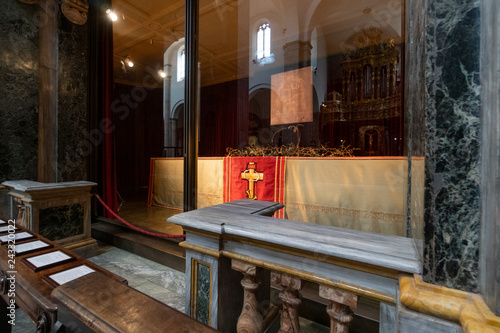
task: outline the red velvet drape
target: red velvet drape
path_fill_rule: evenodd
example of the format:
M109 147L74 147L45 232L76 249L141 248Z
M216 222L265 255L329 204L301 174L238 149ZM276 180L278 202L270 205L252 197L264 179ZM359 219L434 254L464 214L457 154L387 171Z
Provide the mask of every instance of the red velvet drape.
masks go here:
M243 148L247 141L248 129L248 78L244 78L204 87L201 88L200 132L199 153L199 157L226 156L226 147L237 148Z
M113 101L113 33L112 24L110 20L104 20L102 26L100 39L101 43L101 73L100 82L102 89L101 107L102 113L102 121L105 125L100 127L107 129L113 128L112 120L111 105ZM115 153L114 130L105 130L101 132L103 136L102 157L102 195L103 199L112 210L116 213L118 208L116 190L116 162ZM103 215L108 218L114 218L110 213L104 210Z

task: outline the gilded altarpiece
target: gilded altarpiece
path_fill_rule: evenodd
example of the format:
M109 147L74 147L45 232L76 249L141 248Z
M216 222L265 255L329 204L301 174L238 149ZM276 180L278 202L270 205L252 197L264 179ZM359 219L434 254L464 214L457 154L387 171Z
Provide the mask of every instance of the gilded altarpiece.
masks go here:
M341 60L341 79L336 78L335 87L341 91L333 91L327 94L321 106L320 115L320 133L322 142L328 142L334 146L349 145L355 147L357 156L403 156L403 136L402 87L400 59L400 50L403 46L394 44L394 40L381 41L381 34L375 34L375 38L360 44L358 48L345 52Z

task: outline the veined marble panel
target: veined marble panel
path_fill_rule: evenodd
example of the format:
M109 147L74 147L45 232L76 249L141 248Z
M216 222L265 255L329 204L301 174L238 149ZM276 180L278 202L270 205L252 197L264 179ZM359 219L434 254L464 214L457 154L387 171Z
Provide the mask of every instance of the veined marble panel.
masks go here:
M210 284L211 274L210 266L200 262L197 262L197 270L196 274L197 278L196 305L196 319L201 322L207 325L209 324L210 316L210 293L211 288Z
M0 181L11 179L36 179L37 175L38 105L38 56L39 52L38 39L38 28L35 18L38 8L17 1L1 0L0 21L0 76L1 80L0 93Z
M98 140L99 136L88 131L87 127L88 107L88 55L89 23L82 25L75 25L69 21L61 14L59 29L59 40L58 79L59 83L58 100L58 139L61 144L58 145L58 181L71 181L87 179L87 167L86 159L93 149L97 149L96 144L90 145L88 139Z
M83 205L79 204L67 205L40 209L39 214L39 234L53 241L74 236L80 235L84 233L84 210Z
M426 78L427 92L426 132L425 221L425 281L472 292L478 292L479 212L479 150L480 144L479 121L480 100L479 67L480 18L479 1L442 1L432 0L427 2Z

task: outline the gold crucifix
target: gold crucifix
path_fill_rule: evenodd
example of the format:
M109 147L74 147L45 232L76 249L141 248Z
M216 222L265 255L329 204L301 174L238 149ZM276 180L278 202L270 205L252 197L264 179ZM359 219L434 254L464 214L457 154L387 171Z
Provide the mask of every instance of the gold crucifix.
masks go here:
M258 180L263 180L264 176L264 173L260 173L256 171L256 164L253 162L249 162L247 165L247 169L241 173L241 179L243 180L247 180L248 182L248 190L244 192L247 194L246 198L254 200L257 200L257 197L255 193L255 182L260 181Z

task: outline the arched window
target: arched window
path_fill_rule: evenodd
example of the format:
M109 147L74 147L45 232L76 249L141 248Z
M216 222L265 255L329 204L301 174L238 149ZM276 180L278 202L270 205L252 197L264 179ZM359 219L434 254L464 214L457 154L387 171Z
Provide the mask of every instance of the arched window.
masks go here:
M261 25L260 25L257 32L257 60L262 59L270 56L271 54L271 30L270 25L269 23L265 23Z
M185 48L184 46L180 48L178 52L177 63L177 80L178 82L184 80L185 76Z

